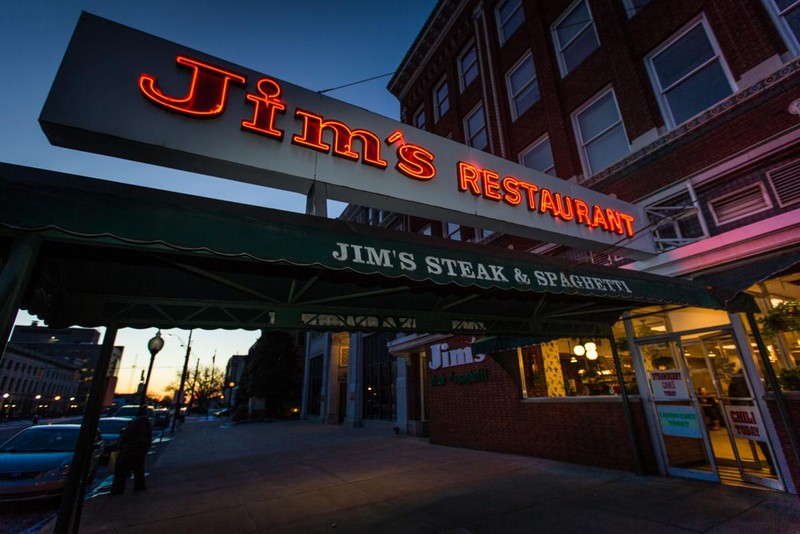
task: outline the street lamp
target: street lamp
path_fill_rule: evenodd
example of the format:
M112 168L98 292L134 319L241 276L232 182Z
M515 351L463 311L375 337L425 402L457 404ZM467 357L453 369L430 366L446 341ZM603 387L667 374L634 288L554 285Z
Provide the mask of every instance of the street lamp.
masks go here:
M0 400L0 420L4 419L3 418L3 410L4 406L7 402L8 397L9 398L10 394L7 392L2 395L2 400Z
M151 355L148 370L145 381L144 386L142 390L140 402L142 405L146 403L147 394L147 390L150 379L155 356L164 346L164 341L159 330L148 342L148 349Z

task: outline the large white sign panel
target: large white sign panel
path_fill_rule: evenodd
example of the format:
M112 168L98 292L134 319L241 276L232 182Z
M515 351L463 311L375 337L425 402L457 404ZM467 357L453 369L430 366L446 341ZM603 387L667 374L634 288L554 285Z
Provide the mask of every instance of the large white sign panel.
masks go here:
M88 14L83 14L39 119L51 143L306 194L313 190L332 199L595 250L618 247L639 258L654 252L644 212L636 206L553 177L240 66Z

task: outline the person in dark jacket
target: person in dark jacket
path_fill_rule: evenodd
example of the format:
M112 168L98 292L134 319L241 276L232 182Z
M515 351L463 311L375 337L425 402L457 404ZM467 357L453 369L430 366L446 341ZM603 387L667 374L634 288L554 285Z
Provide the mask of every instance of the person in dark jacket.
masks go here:
M145 490L145 459L152 442L152 427L147 415L147 407L142 405L137 412L137 417L122 429L119 444L119 455L115 466L111 494L118 495L124 493L126 482L133 471L134 478L134 490Z

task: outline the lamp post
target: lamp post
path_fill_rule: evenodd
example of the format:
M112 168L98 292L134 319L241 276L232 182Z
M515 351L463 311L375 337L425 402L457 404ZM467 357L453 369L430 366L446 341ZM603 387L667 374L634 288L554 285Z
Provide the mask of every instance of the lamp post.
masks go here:
M180 412L184 399L184 390L187 371L191 350L191 342L193 330L190 330L188 341L186 344L186 349L185 358L179 389L175 396L175 410L173 416L171 431L174 434L176 428L177 420L180 416Z
M0 421L4 420L5 418L3 412L3 410L5 406L10 395L8 392L7 392L2 395L2 400L0 400Z
M155 336L148 341L148 349L151 355L148 370L141 395L140 404L146 404L147 390L150 379L155 356L164 346L164 341L159 330L155 335Z

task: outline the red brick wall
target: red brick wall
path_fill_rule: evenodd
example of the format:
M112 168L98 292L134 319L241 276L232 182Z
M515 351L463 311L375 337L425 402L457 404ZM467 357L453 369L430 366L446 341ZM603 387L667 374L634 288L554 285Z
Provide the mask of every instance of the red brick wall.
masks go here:
M461 385L449 383L437 386L426 385L429 410L430 441L437 444L498 452L528 455L573 463L630 471L635 471L636 467L633 450L621 400L607 401L572 401L555 399L543 402L522 402L517 386L505 370L489 356L485 361L455 368L460 373L483 368L488 371L488 381ZM633 402L632 407L639 440L643 453L646 472L655 474L658 468L640 402Z

